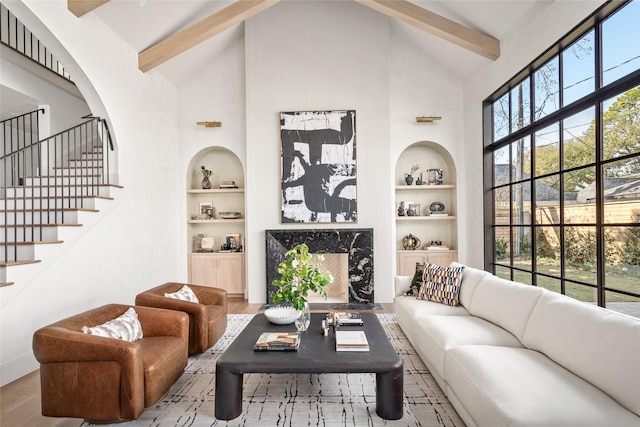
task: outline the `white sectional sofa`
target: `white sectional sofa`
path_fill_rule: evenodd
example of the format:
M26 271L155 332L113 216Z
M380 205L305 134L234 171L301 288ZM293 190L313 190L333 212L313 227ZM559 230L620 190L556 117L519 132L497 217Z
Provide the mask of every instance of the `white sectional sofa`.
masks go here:
M573 299L545 289L502 279L481 270L465 267L459 297L460 305L453 307L404 295L411 283L412 276L396 276L394 305L398 323L467 426L563 426L633 426L640 427L640 320Z

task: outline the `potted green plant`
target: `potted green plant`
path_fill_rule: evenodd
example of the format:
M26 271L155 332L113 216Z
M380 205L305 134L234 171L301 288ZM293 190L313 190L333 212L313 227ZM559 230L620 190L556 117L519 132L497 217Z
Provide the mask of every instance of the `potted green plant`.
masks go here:
M302 242L285 253L285 259L278 266L277 270L281 277L272 281L272 285L279 288L271 293L272 301L276 304L283 302L290 303L296 310L300 311L300 316L296 321L296 327L302 331L307 329L310 321L310 314L307 297L309 292L319 293L326 300L325 286L333 282L333 277L330 272L322 272L317 263L312 262L314 258L320 262L324 260L324 256L310 254L308 246Z

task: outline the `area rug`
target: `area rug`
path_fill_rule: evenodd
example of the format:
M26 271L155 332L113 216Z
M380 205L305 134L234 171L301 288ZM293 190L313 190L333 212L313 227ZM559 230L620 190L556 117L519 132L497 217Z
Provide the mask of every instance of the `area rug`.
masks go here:
M375 374L244 374L243 413L232 421L221 421L214 417L215 387L215 369L216 361L254 315L234 314L228 316L228 326L226 332L213 348L202 354L190 357L186 371L164 398L152 407L146 409L136 421L114 424L112 426L178 427L235 426L258 427L285 426L289 427L312 426L334 427L343 426L432 426L463 427L464 424L440 389L398 325L394 314L376 314L404 363L404 414L402 419L393 421L380 418L375 411ZM83 422L82 427L91 425Z

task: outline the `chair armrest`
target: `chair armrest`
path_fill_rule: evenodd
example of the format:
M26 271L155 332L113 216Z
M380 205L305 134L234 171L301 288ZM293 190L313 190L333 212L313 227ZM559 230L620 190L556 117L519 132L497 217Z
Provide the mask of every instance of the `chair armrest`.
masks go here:
M211 287L199 286L193 289L197 296L200 303L204 305L218 305L223 306L226 310L227 304L227 291L223 289L219 288Z
M169 309L141 306L136 305L134 308L138 315L138 318L142 326L143 332L143 336L147 337L158 336L173 336L183 338L188 344L189 328L189 317L186 313L173 309Z
M142 368L141 348L137 343L87 334L57 326L49 326L36 331L33 336L32 345L35 357L41 363L81 362L100 361L113 361L133 367L138 362Z

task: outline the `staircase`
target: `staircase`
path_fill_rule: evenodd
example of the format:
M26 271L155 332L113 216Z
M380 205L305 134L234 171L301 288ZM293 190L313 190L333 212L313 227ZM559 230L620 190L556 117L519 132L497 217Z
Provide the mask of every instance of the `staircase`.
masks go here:
M0 286L12 285L12 269L31 264L39 263L43 246L62 244L65 230L82 226L88 215L96 215L103 200L113 200L112 193L118 186L110 183L110 167L109 154L113 149L108 127L104 120L94 117L87 117L87 121L68 130L37 142L28 142L36 132L19 120L13 123L2 123L3 145L0 160L2 186L0 190L0 222L3 228L0 238L2 249L0 256ZM14 135L28 135L14 139Z

